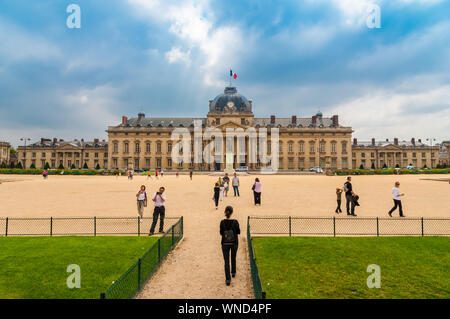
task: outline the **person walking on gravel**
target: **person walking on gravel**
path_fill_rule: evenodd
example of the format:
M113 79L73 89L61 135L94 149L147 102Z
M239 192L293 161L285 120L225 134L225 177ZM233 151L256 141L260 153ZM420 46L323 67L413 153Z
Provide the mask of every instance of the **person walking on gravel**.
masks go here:
M146 189L145 185L141 185L141 187L139 191L138 191L136 195L137 199L137 207L139 216L140 216L139 220L142 224L143 218L142 220L143 216L145 207L147 207L147 196Z
M154 202L154 206L153 221L150 230L150 236L154 234L154 232L158 219L160 216L159 233L163 233L164 224L165 212L166 195L164 193L165 189L164 187L160 187L158 192L157 192L153 195L152 200Z
M235 198L237 194L238 198L240 196L239 193L239 187L240 185L239 178L238 178L236 173L234 173L234 176L232 180L232 184L234 192L234 193Z
M394 202L394 206L388 213L391 218L392 216L392 212L399 208L399 216L401 217L405 217L403 214L402 206L401 197L405 195L404 193L400 193L399 186L400 188L400 182L397 181L392 189L393 200Z
M228 287L231 283L231 277L236 277L236 256L238 248L238 236L240 233L239 221L230 218L233 213L233 209L230 205L225 208L225 213L226 219L223 219L220 224L220 235L222 236L221 243L224 260L226 284ZM230 256L231 258L231 276L230 273Z
M220 188L219 183L215 183L214 191L213 195L213 199L215 203L215 208L217 211L218 207L220 194Z

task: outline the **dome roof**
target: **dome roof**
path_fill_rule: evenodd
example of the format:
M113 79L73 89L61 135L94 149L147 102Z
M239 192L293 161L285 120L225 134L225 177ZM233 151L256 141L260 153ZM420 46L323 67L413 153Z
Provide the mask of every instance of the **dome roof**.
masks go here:
M218 95L210 104L210 112L231 112L229 113L236 112L245 112L249 113L252 112L250 103L247 98L237 92L237 89L234 87L226 87L223 94Z

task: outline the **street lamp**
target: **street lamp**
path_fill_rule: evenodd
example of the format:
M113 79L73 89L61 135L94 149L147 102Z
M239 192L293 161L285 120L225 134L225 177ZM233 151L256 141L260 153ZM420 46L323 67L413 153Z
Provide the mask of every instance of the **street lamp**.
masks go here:
M19 139L21 140L19 141L23 141L24 143L24 150L23 165L24 170L26 167L26 151L27 141L31 141L31 139L29 138L24 137Z

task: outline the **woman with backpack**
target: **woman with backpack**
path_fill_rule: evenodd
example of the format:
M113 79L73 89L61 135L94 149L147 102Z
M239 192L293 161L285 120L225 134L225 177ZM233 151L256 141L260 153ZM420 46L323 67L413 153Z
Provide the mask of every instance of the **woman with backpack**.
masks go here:
M225 213L226 219L223 219L220 224L220 235L222 236L221 243L222 249L225 265L225 269L226 285L229 286L231 282L231 277L232 276L234 278L236 274L236 256L238 248L238 236L240 233L239 221L230 218L233 213L233 209L230 205L225 208ZM230 275L230 251L231 253L231 276Z

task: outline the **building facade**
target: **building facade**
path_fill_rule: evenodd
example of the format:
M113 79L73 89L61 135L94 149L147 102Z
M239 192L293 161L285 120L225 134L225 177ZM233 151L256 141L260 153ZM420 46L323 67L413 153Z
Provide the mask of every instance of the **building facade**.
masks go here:
M450 167L450 140L448 141L443 141L439 146L439 165L442 167Z
M10 159L10 150L11 146L9 143L0 141L0 165L6 164L4 165L9 165Z
M365 141L361 142L354 138L352 145L352 167L357 168L362 167L366 169L372 169L370 168L380 169L384 167L393 168L397 167L404 168L408 166L413 166L416 168L424 168L422 167L434 168L437 166L439 158L439 146L430 146L423 143L420 138L416 141L414 137L409 141L400 141L396 137L392 142L388 139L381 141L377 141L373 138L370 142Z
M23 168L29 168L33 166L36 168L44 168L47 163L51 169L56 169L62 167L66 169L72 168L81 169L86 167L92 169L99 167L106 170L108 166L108 145L106 141L97 139L93 141L76 140L70 141L65 141L61 139L51 139L41 138L41 141L25 146L19 146L18 151L18 159L21 163Z
M245 139L245 157L239 157L236 151L242 140L234 139L234 149L226 149L225 143L215 145L215 149L220 149L213 154L214 160L195 164L193 157L190 162L173 163L172 155L172 147L178 142L171 139L172 131L176 128L185 128L191 136L191 150L201 145L203 151L211 141L205 140L195 140L195 122L201 124L201 133L205 134L208 129L217 129L225 136L228 129L248 131L254 128L257 132L263 128L267 128L267 155L272 157L271 142L271 128L277 128L279 132L279 170L306 170L318 166L335 169L346 168L352 168L351 153L351 142L352 128L341 126L337 114L328 119L319 112L311 117L303 118L294 115L290 118L277 118L274 114L269 118L254 118L253 103L237 92L236 87L226 87L224 93L209 101L209 111L205 118L155 118L147 117L142 112L135 118L122 117L122 122L115 126L109 126L107 130L109 143L108 156L109 169L150 169L183 170L191 169L198 170L223 170L228 164L235 168L245 165L251 169L257 169L267 164L252 160L248 155L251 145L249 135Z

